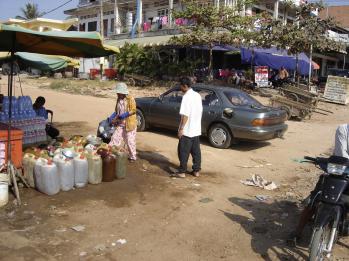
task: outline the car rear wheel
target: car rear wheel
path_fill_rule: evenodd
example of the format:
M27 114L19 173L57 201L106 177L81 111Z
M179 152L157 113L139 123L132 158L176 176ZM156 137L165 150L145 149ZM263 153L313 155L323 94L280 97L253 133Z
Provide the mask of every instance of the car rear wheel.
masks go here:
M225 149L229 148L231 145L232 140L232 136L229 130L225 125L221 124L214 124L209 130L208 136L210 144L214 147L216 148Z
M146 126L145 118L143 112L139 109L138 108L136 112L137 126L137 131L139 131L140 132L145 130Z

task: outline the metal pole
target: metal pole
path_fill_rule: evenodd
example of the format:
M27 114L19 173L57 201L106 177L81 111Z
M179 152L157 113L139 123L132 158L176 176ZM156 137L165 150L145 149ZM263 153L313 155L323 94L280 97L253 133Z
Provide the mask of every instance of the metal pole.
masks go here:
M115 18L113 19L115 19L114 24L114 34L119 34L119 25L120 27L119 22L120 18L119 17L119 13L118 4L117 0L115 0L114 3L114 14Z
M104 30L103 15L103 0L100 0L100 33L103 40L104 37Z
M279 10L279 0L276 0L274 4L274 19L277 20L278 20Z
M309 62L309 69L308 84L310 88L312 73L312 58L313 50L313 46L311 43L310 47Z
M14 52L16 40L16 33L13 33L12 38L11 58L10 67L10 71L8 88L9 106L9 115L8 134L7 154L7 157L8 163L11 163L11 153L12 149L11 148L11 139L12 111L12 95L13 83L14 63L14 56L15 50Z
M345 69L346 59L346 54L344 54L343 57L343 71Z
M173 24L173 14L172 16L173 8L173 0L169 0L169 12L168 19L169 17L168 21L169 19L170 28L172 28Z

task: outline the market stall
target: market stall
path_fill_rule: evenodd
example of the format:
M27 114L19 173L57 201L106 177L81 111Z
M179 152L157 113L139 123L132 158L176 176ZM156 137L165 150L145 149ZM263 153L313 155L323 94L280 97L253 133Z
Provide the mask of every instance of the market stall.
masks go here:
M14 119L14 115L18 112L18 108L15 104L17 100L13 98L13 70L15 57L15 53L20 52L38 53L52 55L61 55L73 57L102 57L117 53L119 49L103 45L99 34L94 32L63 32L57 31L41 32L25 29L19 26L11 25L6 25L0 24L0 51L10 52L11 56L11 72L8 81L8 105L4 106L8 112L8 119L6 123L7 131L7 140L5 143L5 160L7 168L8 177L12 182L19 205L20 201L16 175L21 178L12 162L12 158L14 151L12 151L12 144L11 139L13 135L12 130ZM29 101L27 106L29 107Z

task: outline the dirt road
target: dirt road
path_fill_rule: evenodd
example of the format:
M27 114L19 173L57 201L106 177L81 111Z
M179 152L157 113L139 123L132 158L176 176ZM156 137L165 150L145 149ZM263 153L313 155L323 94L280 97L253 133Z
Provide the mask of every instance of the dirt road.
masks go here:
M138 163L129 166L127 179L60 193L52 197L45 196L33 190L21 189L25 204L22 208L14 208L11 204L0 210L0 260L296 260L306 260L306 239L302 248L289 248L285 242L297 219L300 209L297 204L313 187L319 172L311 165L298 163L293 160L308 155L318 155L328 152L332 147L336 125L348 121L348 107L328 104L321 105L335 112L331 116L315 115L311 120L304 122L289 121L289 129L284 138L261 143L242 143L227 150L214 149L203 139L203 174L201 178L170 179L166 171L168 166L177 164L176 150L177 140L174 133L158 130L137 134L139 157ZM66 135L94 133L98 122L109 114L115 106L114 100L62 93L30 87L23 90L33 97L44 95L47 100L47 108L54 110L54 120ZM253 174L259 174L268 180L274 181L280 188L275 191L267 191L242 185L239 180L249 178ZM343 240L341 245L336 244L335 255L336 260L348 260L348 241ZM272 198L265 202L257 201L255 195L267 195ZM84 231L76 232L70 228L77 225L84 225ZM126 244L117 243L118 239L126 239Z

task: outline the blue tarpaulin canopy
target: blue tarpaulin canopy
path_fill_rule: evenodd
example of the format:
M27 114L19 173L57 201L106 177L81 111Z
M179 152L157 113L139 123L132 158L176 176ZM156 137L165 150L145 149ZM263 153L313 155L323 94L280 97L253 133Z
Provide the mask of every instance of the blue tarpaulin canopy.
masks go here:
M227 52L236 51L240 52L241 58L241 62L244 64L251 64L251 63L255 66L267 66L270 68L277 70L282 66L289 70L296 71L296 56L289 55L286 50L279 50L276 48L249 48L243 47L239 48L229 45L215 45L212 51L223 51ZM301 75L309 75L309 59L305 53L300 53L298 57L299 61L299 71ZM208 46L193 46L192 48L196 49L209 50Z
M287 70L291 70L295 71L296 67L296 56L288 55L286 50L279 50L276 48L270 48L266 49L262 48L255 48L251 49L245 48L241 48L241 57L242 63L247 64L251 64L252 60L253 65L260 66L267 66L273 69L278 70L282 66L286 68ZM300 53L298 57L299 61L299 71L301 75L309 75L309 64L310 60L304 53Z

